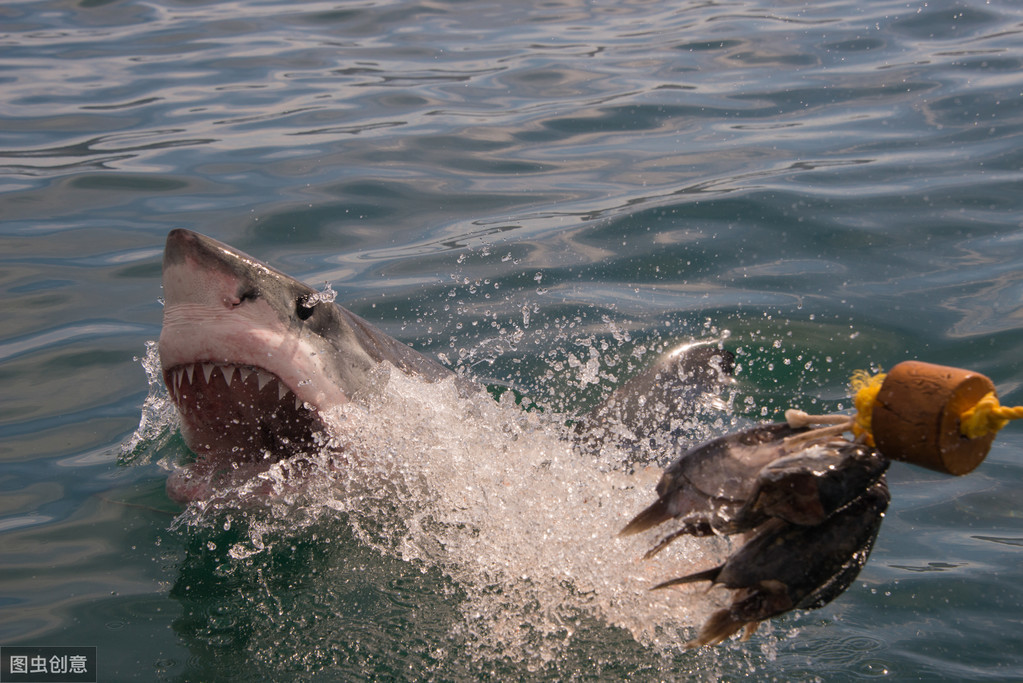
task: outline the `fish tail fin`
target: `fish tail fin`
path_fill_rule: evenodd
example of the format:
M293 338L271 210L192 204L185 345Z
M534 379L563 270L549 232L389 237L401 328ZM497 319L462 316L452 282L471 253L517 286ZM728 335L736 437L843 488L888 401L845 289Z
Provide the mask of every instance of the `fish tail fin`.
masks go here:
M686 523L680 528L663 538L652 548L644 555L644 559L649 559L655 556L677 538L684 535L689 535L697 537L711 536L714 532L711 525L703 521L699 521L694 523L690 522Z
M618 536L627 536L639 533L647 530L669 519L673 516L668 510L666 502L661 498L641 512L635 517L619 532Z
M658 590L672 586L698 582L703 581L708 581L715 582L723 567L723 564L710 569L663 582L651 588L651 590Z
M750 625L755 630L757 623L756 621L751 622L745 618L737 616L731 609L725 608L714 613L701 628L696 638L686 643L684 647L690 649L701 647L707 645L718 645L744 627L747 629L746 639L751 634Z

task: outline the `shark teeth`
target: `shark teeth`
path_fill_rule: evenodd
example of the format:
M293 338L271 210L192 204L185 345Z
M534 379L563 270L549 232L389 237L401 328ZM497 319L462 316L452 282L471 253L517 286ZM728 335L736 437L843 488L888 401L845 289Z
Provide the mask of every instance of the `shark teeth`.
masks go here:
M272 374L263 372L258 370L256 371L257 377L258 387L260 391L271 381L276 379Z
M228 387L246 384L255 375L256 391L261 392L271 384L275 385L278 402L284 403L287 396L292 395L296 410L310 407L275 375L262 369L249 366L206 361L178 366L172 369L167 377L168 389L176 402L181 396L182 390L186 388L195 388L201 377L209 386L217 374L221 376Z

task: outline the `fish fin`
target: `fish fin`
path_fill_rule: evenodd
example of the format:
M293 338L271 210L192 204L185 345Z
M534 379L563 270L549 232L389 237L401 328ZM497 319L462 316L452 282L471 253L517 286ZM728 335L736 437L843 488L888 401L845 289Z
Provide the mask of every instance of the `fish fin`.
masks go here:
M670 580L659 584L651 588L651 590L656 590L672 586L698 582L701 581L708 581L715 582L724 565L720 565L710 569Z
M758 622L747 622L745 625L743 634L741 637L742 642L748 641L757 630L761 622Z
M701 628L697 637L683 645L687 650L708 645L718 645L744 627L749 628L750 623L755 627L758 622L752 622L737 616L731 609L725 608L714 613Z
M680 536L686 534L684 529L672 533L662 539L644 555L643 559L650 559L656 555L665 548L675 539Z
M628 536L645 531L672 518L672 514L668 510L666 501L663 499L659 499L636 516L619 532L618 536Z
M690 535L696 537L704 537L712 535L714 532L713 527L708 523L704 521L698 521L696 522L687 522L680 528L661 539L658 543L645 554L643 559L650 559L656 555L678 537L685 535Z

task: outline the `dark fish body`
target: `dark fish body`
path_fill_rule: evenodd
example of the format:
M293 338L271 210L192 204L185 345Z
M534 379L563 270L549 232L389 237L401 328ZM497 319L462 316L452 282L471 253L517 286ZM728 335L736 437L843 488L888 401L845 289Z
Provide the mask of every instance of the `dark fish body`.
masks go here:
M750 498L727 527L736 531L749 530L773 517L799 525L819 525L831 515L858 497L885 474L890 462L877 451L863 444L840 440L808 445L804 450L777 459L759 471Z
M843 592L857 576L871 550L890 498L884 478L889 462L873 448L840 438L813 439L785 424L767 424L714 440L684 453L666 469L656 489L659 499L629 522L622 534L637 533L671 520L675 526L647 555L655 554L681 535L748 534L748 539L723 565L658 584L655 589L707 580L735 591L730 606L713 614L689 647L719 643L745 626L749 635L759 622L794 609L812 609L825 605Z
M693 528L693 535L728 532L733 520L748 502L755 488L757 475L764 467L786 455L784 439L799 432L780 423L759 426L745 431L719 438L687 451L666 468L656 488L659 499L635 518L620 532L624 535L642 532L670 519L677 519Z
M750 530L774 516L799 524L816 524L860 494L864 489L883 475L889 464L876 450L841 439L817 443L789 444L786 439L801 433L783 423L764 425L714 440L684 453L665 470L656 488L658 500L634 518L621 532L623 536L644 531L670 519L678 519L691 535L731 534Z
M869 556L890 499L886 483L878 479L856 498L819 524L803 525L777 520L767 523L720 567L659 584L656 588L707 580L736 591L730 606L713 614L690 646L699 646L719 643L739 630L793 609L814 609L823 606L841 594L853 582Z

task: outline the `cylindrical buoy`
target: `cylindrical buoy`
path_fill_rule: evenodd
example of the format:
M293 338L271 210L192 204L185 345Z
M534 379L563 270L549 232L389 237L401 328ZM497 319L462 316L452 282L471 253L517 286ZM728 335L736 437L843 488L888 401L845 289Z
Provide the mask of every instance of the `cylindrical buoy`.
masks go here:
M982 374L966 370L916 361L906 361L895 366L887 375L876 397L871 417L871 429L877 449L887 458L907 462L945 473L960 475L970 472L983 461L995 437L994 432L971 440L960 432L960 416L995 388L991 380Z

